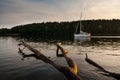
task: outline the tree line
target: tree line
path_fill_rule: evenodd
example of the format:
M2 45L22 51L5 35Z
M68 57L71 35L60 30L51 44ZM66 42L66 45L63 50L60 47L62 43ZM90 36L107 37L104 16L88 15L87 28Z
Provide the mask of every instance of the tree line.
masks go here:
M70 40L70 41L74 39L74 34L76 29L80 22L81 21L72 21L70 22L49 22L35 23L23 25L19 25L11 28L12 29L8 29L6 28L0 29L0 35L11 34L17 34L21 37L23 37L31 39L48 40ZM82 24L82 30L86 32L91 33L91 35L109 35L107 36L112 35L110 36L115 35L120 35L120 21L119 19L115 19L109 20L102 19L100 20L82 20L81 22Z

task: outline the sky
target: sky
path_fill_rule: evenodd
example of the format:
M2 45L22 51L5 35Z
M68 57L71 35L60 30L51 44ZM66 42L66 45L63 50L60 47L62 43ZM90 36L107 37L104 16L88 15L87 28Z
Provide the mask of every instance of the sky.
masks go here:
M100 19L120 19L120 0L0 0L0 28L10 28L19 25L21 25L33 23L47 22L51 22L58 21L56 22L67 21L73 21L80 20L80 14L82 11L82 20Z

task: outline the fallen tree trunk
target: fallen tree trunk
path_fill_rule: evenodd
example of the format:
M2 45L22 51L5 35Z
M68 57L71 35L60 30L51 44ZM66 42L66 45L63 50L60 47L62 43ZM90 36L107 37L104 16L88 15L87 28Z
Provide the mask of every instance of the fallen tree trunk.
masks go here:
M19 52L21 52L23 56L24 57L28 57L32 56L43 61L43 62L51 64L52 66L56 68L56 69L64 74L68 80L82 80L81 77L80 77L77 75L71 72L69 68L58 65L54 63L54 62L44 55L39 51L36 49L35 49L29 45L23 40L21 40L21 45L22 45L26 47L35 54L30 54L30 55L23 53L21 49L19 47ZM57 47L59 47L64 54L63 48L61 46L57 45Z
M88 57L87 53L86 56L85 60L90 64L96 67L102 71L108 74L106 75L109 76L113 77L118 80L120 80L120 74L116 73L110 72L106 70L101 66L99 65L95 62L89 58Z

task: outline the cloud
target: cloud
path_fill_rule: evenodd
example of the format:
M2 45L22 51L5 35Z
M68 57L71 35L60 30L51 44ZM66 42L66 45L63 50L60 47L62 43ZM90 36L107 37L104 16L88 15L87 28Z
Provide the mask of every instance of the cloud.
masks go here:
M1 0L0 3L0 26L4 26L5 27L9 26L13 26L21 24L24 24L36 22L59 21L69 21L78 20L80 15L81 10L83 12L83 16L82 19L105 19L114 18L118 18L120 17L119 14L120 14L119 7L120 7L119 5L120 1L118 0Z
M120 12L118 7L120 7L119 2L120 4L120 1L118 0L95 0L91 1L92 3L88 5L89 7L86 13L89 13L90 16L87 16L87 17L95 19L109 19L116 18L120 18L119 14Z

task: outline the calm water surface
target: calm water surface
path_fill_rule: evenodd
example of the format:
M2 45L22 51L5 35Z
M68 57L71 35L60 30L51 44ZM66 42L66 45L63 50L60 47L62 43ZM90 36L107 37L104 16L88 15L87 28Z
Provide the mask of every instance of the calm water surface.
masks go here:
M40 60L36 60L35 58L26 58L23 60L20 59L22 58L18 53L18 45L16 44L20 43L14 38L10 37L0 37L0 74L1 80L64 80L66 79L64 75L56 70L55 68L50 65L45 63ZM72 45L63 45L63 46L66 50L67 48L69 52L68 56L69 56L74 60L77 62L79 71L81 68L81 62L84 61L85 55L85 53L88 53L88 56L93 60L102 66L109 71L117 73L120 73L120 43L118 42L103 42L99 41L95 44L90 45L92 44L82 46L78 45L70 44ZM50 56L51 60L52 60L57 64L63 65L63 66L67 65L64 59L62 58L57 58L55 55L56 47L54 44L40 43L41 42L37 43L29 42L30 45L39 50L47 56ZM25 50L27 54L32 53L26 49L27 50ZM84 65L88 65L87 63ZM82 72L77 72L80 73Z

